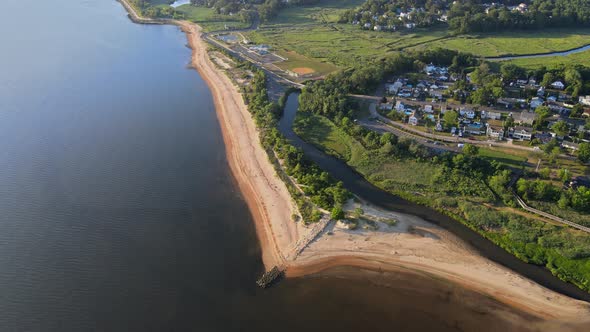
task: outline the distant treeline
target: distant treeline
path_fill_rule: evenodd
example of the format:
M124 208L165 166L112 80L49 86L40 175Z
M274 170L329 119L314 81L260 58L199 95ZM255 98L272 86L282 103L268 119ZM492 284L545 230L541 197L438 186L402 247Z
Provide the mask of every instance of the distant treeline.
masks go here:
M451 1L445 0L436 1L426 0L369 0L356 9L349 10L343 13L340 18L340 23L349 22L357 22L361 25L368 23L385 27L396 28L406 23L415 23L416 26L423 27L429 26L440 21L442 15L446 10Z
M535 0L531 1L521 1L526 5L516 9L511 9L504 5L505 1L498 1L499 5L485 6L479 1L458 1L449 9L448 20L450 29L458 33L483 32L522 29L539 29L551 27L571 27L590 26L590 1L586 0Z
M493 2L478 0L457 1L443 0L436 1L428 0L369 0L357 9L346 11L341 17L341 22L378 25L390 29L398 27L408 23L412 23L419 27L425 27L440 22L448 22L449 28L454 33L487 32L520 29L539 29L551 27L571 27L590 26L590 0L501 0Z
M214 9L217 14L222 14L226 15L233 14L239 15L243 20L250 22L257 16L263 21L266 21L276 16L282 7L291 6L314 4L320 1L318 0L291 0L286 3L279 0L191 0L191 4L199 6L203 6Z

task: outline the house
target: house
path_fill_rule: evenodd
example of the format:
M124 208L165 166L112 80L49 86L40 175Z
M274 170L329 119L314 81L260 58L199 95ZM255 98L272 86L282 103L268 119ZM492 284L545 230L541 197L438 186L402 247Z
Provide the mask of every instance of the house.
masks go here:
M403 85L403 83L399 80L392 84L386 84L386 89L388 94L395 95Z
M551 83L551 85L554 89L563 90L565 88L565 84L563 82L559 81L554 81L556 82Z
M393 108L394 107L393 104L389 103L381 103L379 106L380 110L391 111Z
M522 112L514 114L514 121L520 124L525 124L532 125L537 116L535 112L522 111Z
M456 127L452 127L451 130L452 137L453 136L455 136L457 129Z
M532 97L530 104L530 108L534 110L535 109L538 107L543 105L544 101L541 97L534 97L533 99Z
M497 120L501 119L502 115L500 112L484 111L482 111L481 114L482 119L488 119Z
M425 105L424 108L424 112L427 113L431 114L435 111L433 111L433 106L431 105Z
M516 126L516 127L510 129L510 133L509 134L513 139L524 140L528 140L528 141L532 140L532 128L524 127L520 126Z
M416 25L415 23L406 23L405 26L408 29L414 29Z
M383 27L379 25L375 25L373 29L375 31L382 31L383 29Z
M541 86L537 91L537 96L539 97L543 97L545 94L545 88Z
M507 109L513 108L514 104L509 100L505 98L499 98L496 103L498 104L496 105L502 106Z
M544 133L537 133L535 134L535 138L539 140L541 143L545 144L551 141L553 137L550 133L542 132Z
M537 82L535 78L534 77L530 77L528 81L528 85L532 86L536 86L537 84Z
M547 98L548 103L549 102L557 102L558 97L553 95L549 96Z
M435 98L441 100L443 99L443 93L440 91L432 91L432 89L429 93L430 97Z
M579 144L573 143L574 142L563 141L561 144L562 147L568 149L575 151L577 151L579 148Z
M415 113L412 113L412 114L409 118L408 122L409 124L414 126L418 125L418 119Z
M468 125L464 127L463 132L468 133L475 135L481 135L485 132L482 125L474 123L475 124L468 124Z
M590 109L585 109L582 115L584 117L590 117Z
M475 111L468 109L461 108L459 112L460 115L465 117L469 119L474 119L476 115L475 112Z
M372 23L366 23L362 26L366 29L370 29L372 25L370 24Z
M491 138L498 140L503 140L504 136L504 131L502 127L498 126L494 126L487 124L486 127L487 125L486 135Z
M395 108L398 112L401 112L405 111L405 106L402 102L398 100L396 103Z
M439 131L443 131L443 129L442 125L440 121L440 119L439 119L436 124L435 126L435 130L441 132Z
M590 106L590 95L585 95L587 96L580 96L579 99L579 103L586 106Z

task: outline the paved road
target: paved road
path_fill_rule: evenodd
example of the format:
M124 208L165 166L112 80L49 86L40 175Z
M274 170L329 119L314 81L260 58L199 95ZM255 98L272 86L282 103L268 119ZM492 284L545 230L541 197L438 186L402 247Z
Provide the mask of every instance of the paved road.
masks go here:
M379 120L363 119L358 119L357 122L360 125L366 128L380 133L384 133L388 132L393 134L399 137L404 137L412 139L423 145L435 150L443 152L447 151L459 153L462 150L455 145L449 145L438 142L433 141L422 136L416 135L412 133L398 129L398 128L391 126ZM371 114L376 113L376 104L372 104L368 107L370 107Z

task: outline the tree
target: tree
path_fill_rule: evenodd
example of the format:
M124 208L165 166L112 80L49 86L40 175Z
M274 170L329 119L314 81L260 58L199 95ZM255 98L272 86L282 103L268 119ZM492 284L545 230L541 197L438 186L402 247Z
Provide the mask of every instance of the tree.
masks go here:
M525 70L520 67L511 63L506 63L501 66L501 73L503 78L507 81L511 81L519 78L525 76Z
M489 79L490 70L489 66L486 62L482 62L479 67L472 72L471 77L472 82L476 83L477 84L482 84L486 83Z
M340 206L336 206L332 209L331 214L331 218L334 220L340 220L344 219L345 215L343 210Z
M548 72L543 75L543 78L540 84L541 86L546 87L550 85L554 80L554 76L552 73Z
M458 113L452 110L451 111L447 111L444 115L443 118L445 125L447 128L456 127L458 124Z
M544 122L547 118L551 116L551 110L546 106L539 106L534 112L538 115L536 121L536 126L538 127L542 127Z
M357 207L356 209L355 207L353 214L356 219L360 218L364 213L363 209L359 207Z
M504 122L503 125L505 131L507 131L509 128L514 127L514 118L512 116L508 116Z
M584 109L582 105L580 104L576 104L572 109L570 114L570 118L578 118L582 116Z
M547 167L540 169L538 173L542 179L549 179L551 172L551 170Z
M579 145L578 155L578 159L582 162L584 163L588 163L590 160L590 143L588 143L584 142Z
M465 144L463 148L463 153L467 155L474 156L478 154L479 153L479 149L477 146L470 144Z
M566 122L565 122L561 120L557 122L550 128L559 136L566 136L568 133L569 135L569 127Z
M561 182L569 182L571 179L571 172L567 169L560 169L558 173L559 178L563 181Z

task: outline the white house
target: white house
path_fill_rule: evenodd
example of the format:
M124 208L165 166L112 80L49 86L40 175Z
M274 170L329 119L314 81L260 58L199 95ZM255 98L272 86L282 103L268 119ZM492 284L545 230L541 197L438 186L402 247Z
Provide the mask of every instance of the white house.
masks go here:
M462 108L459 112L460 115L465 117L469 119L474 119L476 115L475 116L475 111L467 109Z
M560 81L556 81L552 83L551 82L551 86L556 89L561 90L563 90L565 87L564 83Z
M443 131L443 127L440 121L440 119L439 119L436 124L435 129L437 131Z
M490 119L497 120L501 119L502 114L499 112L486 111L482 111L481 114L482 119Z
M433 106L431 105L425 105L424 108L424 112L427 113L431 114L435 111L433 111Z
M395 95L403 85L403 83L399 80L392 84L386 84L386 89L388 94L390 94Z
M402 102L398 100L396 103L395 108L398 112L401 112L405 111L405 106Z
M498 126L494 126L487 124L486 123L487 128L486 133L488 137L498 140L503 140L504 136L504 131L502 127Z
M412 113L412 114L409 118L408 122L409 124L414 126L418 125L418 119L415 113Z
M590 106L590 95L585 95L587 96L580 96L579 99L579 103L586 106Z
M383 103L379 105L379 107L381 110L390 111L393 109L393 104L389 103Z
M517 126L511 129L510 136L515 139L524 140L528 140L528 141L532 140L532 129L530 128Z

